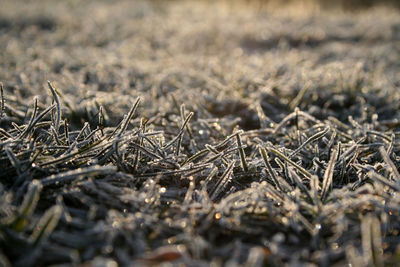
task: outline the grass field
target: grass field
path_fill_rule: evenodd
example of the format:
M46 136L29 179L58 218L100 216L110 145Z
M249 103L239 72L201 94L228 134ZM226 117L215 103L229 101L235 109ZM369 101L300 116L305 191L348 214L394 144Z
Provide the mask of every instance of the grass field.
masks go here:
M0 147L0 266L82 265L87 266L304 266L397 266L400 260L400 13L396 8L378 5L367 9L350 10L307 2L282 6L258 1L39 1L0 1L0 68L1 96Z

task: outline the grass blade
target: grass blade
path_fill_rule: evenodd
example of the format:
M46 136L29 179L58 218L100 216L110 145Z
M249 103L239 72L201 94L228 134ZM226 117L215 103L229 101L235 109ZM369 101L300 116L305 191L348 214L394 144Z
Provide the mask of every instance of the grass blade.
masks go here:
M321 200L323 203L326 198L329 189L332 184L334 171L334 168L336 164L337 160L337 152L335 149L334 151L331 155L328 165L326 169L323 177L323 181L321 195Z

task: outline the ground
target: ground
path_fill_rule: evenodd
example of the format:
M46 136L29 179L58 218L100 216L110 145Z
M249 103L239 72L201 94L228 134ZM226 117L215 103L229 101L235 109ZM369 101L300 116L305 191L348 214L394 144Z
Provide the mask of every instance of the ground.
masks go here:
M118 264L139 266L181 264L192 266L337 265L370 266L396 265L400 259L400 153L400 11L394 7L374 6L367 9L348 10L305 2L285 6L256 1L7 1L0 1L0 81L2 85L0 135L0 265L29 266L63 264L114 265Z

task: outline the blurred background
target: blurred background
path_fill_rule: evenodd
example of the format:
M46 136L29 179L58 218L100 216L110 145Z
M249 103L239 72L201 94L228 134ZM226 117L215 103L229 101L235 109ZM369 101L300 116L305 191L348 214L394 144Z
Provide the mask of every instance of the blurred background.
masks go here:
M81 1L77 0L59 1L42 0L30 1L0 1L0 78L8 95L20 95L25 98L40 94L41 102L51 102L51 97L46 93L46 81L51 80L63 91L65 99L82 119L95 118L99 104L103 106L111 123L130 108L129 96L141 95L144 99L143 113L147 116L176 108L170 100L173 93L178 103L193 102L193 109L206 108L208 112L219 117L241 118L241 127L256 128L260 125L254 117L254 103L258 102L270 119L277 122L297 105L318 117L334 116L348 118L339 111L354 100L337 99L335 103L329 100L334 94L379 91L383 100L394 100L392 92L396 92L400 83L400 20L399 1L349 0L345 1L281 0L263 1L259 0L135 1ZM294 97L305 87L309 87L301 103L292 102ZM22 103L28 109L32 103Z
M261 4L271 4L283 6L288 5L298 4L305 5L315 5L326 9L335 8L350 10L352 9L369 8L377 6L393 6L400 7L400 1L394 0L337 0L333 1L327 0L245 0L243 1L256 3ZM230 3L236 0L231 0ZM243 0L237 0L239 2Z

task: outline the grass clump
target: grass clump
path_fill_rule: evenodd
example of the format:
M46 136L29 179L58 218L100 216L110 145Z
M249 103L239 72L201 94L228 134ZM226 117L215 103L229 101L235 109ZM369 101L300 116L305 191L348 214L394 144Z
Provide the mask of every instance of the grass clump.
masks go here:
M35 18L47 12L60 15L51 19L51 28L27 20L22 28L16 5L6 3L7 22L12 15L19 19L0 28L1 81L0 167L0 266L35 266L63 264L112 264L146 266L168 263L198 266L338 265L371 266L397 265L399 259L400 203L399 190L400 142L399 104L398 55L393 52L398 41L399 15L394 11L371 10L355 15L293 14L289 16L273 11L255 11L199 1L191 4L143 2L118 1L114 3L87 1L77 8L72 0L68 4L37 1L40 12L28 4ZM77 25L77 18L84 18L84 23ZM208 11L213 8L215 16Z

